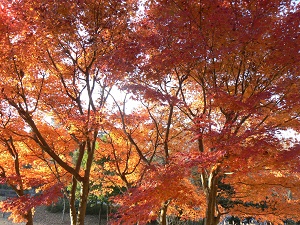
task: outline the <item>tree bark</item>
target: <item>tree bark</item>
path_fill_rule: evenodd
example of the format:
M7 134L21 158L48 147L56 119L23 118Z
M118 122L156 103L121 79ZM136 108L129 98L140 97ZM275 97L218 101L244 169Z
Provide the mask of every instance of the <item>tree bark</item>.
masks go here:
M217 212L216 213L217 205L216 199L218 186L216 185L215 185L210 188L210 191L207 197L207 207L206 212L205 225L217 225L219 222L220 218Z
M169 224L167 222L167 208L168 210L169 201L166 201L163 205L160 212L160 225L165 225Z
M66 202L65 195L64 193L63 198L63 206L62 217L62 221L64 221L65 214L66 208L66 204L65 200Z
M107 202L107 208L106 217L106 221L108 221L109 220L110 208L109 202Z
M207 205L206 212L206 216L204 220L204 225L216 225L219 223L220 219L220 214L217 209L217 201L218 181L218 167L216 166L211 169L209 173L206 171L201 174L203 188L206 196L206 201Z
M77 213L75 204L76 202L76 195L77 181L74 176L73 178L72 185L70 195L70 202L69 200L70 208L70 219L71 225L76 225L76 223Z
M89 189L90 175L92 165L94 158L94 154L96 143L97 136L98 132L96 131L95 130L93 141L88 138L86 148L87 146L87 152L88 154L86 163L85 168L84 178L82 182L81 183L81 187L80 202L77 219L77 225L84 225L85 216L86 214L86 210L88 199L90 188Z
M98 225L101 225L102 217L102 209L103 203L101 200L99 211L99 218Z
M89 186L89 180L82 182L81 187L80 201L78 213L77 220L77 225L84 225L85 216L86 212L87 202L88 202Z
M203 189L206 196L206 206L207 204L206 212L206 216L203 221L205 225L216 225L218 224L220 219L220 215L217 209L217 201L218 181L219 177L218 174L219 170L219 166L215 165L209 170L210 169L205 169L201 174L201 184ZM200 152L204 152L204 143L202 138L198 138L198 147Z
M27 220L26 225L33 225L33 215L32 210L29 210L25 216L24 216L26 220Z

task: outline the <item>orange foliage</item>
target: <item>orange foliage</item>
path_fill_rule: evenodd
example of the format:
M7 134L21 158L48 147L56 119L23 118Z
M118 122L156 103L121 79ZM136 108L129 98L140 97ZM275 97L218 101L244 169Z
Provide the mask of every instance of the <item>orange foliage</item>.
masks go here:
M197 1L167 0L145 1L56 1L15 1L3 0L0 4L0 94L1 176L20 196L15 200L1 203L2 208L12 211L15 221L20 221L16 211L26 214L35 205L50 203L51 197L57 197L66 186L70 186L70 198L72 224L83 225L86 204L91 184L102 186L102 190L92 190L97 195L111 194L116 189L127 192L117 198L119 212L118 224L121 220L125 224L142 223L159 218L164 225L165 216L196 220L205 217L205 225L216 225L224 215L251 216L271 221L277 221L287 218L298 219L299 204L299 140L292 144L279 135L281 131L291 129L299 131L299 87L299 4L292 1L249 1L207 0ZM80 205L77 220L75 203L77 185L81 187ZM37 187L43 194L32 197L27 196L24 191ZM113 90L116 86L123 91L118 96L114 96ZM139 103L135 108L131 104L131 99ZM144 10L136 8L138 4L144 4ZM137 16L137 10L143 11Z

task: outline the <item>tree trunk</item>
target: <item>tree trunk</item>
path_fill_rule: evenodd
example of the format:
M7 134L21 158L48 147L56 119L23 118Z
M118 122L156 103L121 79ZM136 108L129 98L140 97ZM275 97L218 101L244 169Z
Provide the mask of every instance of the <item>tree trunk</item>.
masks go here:
M86 210L88 199L90 188L89 189L90 181L90 174L94 158L94 154L96 143L97 136L98 132L97 131L94 133L94 137L93 141L92 141L88 139L87 144L87 154L88 152L85 168L84 178L82 182L81 183L81 188L80 201L78 214L77 219L77 225L84 225L85 216L86 214Z
M33 215L32 210L29 210L25 216L26 221L27 219L26 225L33 225Z
M62 221L64 221L65 214L66 208L66 204L65 200L66 202L65 195L64 193L63 198L63 206L62 217Z
M84 225L85 216L86 212L87 202L88 202L89 188L89 180L82 182L81 187L80 201L78 213L77 220L77 225Z
M103 203L101 200L99 211L99 220L98 225L101 225L102 217L102 209Z
M163 205L160 212L160 225L165 225L169 224L167 222L167 208L168 210L169 201L166 201Z
M70 202L69 200L70 208L70 219L71 225L76 225L77 212L75 204L76 202L76 193L77 185L77 181L74 176L73 178L72 185L70 195Z
M107 206L106 218L107 222L109 220L110 206L108 201Z
M213 185L210 189L210 191L207 197L207 207L206 212L205 225L217 225L219 222L220 217L219 216L216 210L217 208L216 195L217 197L217 189L218 189L217 185Z
M217 209L218 209L217 202L218 181L218 167L213 167L210 172L206 171L201 174L203 188L206 196L206 201L207 205L206 212L206 216L204 220L204 225L216 225L219 223L220 219L220 214Z

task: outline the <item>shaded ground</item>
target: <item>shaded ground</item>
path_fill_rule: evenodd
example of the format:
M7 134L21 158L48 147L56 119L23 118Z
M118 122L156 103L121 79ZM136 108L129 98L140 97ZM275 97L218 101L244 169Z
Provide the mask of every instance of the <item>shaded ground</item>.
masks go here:
M65 214L63 222L62 219L62 213L51 213L45 210L46 207L42 206L36 209L34 216L34 225L61 225L61 224L65 225L69 225L70 221L69 214ZM85 221L85 225L98 225L98 216L91 215L87 215ZM6 218L9 216L5 214L5 218L2 218L2 216L0 216L0 225L17 225ZM102 221L101 225L105 225L107 221ZM25 225L25 223L18 223L18 225Z

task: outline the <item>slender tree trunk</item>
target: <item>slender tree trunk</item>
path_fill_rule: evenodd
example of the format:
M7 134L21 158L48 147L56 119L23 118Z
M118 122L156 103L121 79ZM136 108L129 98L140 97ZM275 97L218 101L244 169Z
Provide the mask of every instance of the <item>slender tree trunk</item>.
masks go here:
M163 205L160 212L160 225L166 225L168 224L167 219L167 211L169 203L169 201L166 201Z
M107 207L106 220L108 221L109 220L109 216L110 210L109 202L107 203Z
M93 141L92 141L88 139L87 144L87 152L88 154L86 163L85 168L84 178L82 182L81 183L81 187L80 202L77 219L77 225L84 225L85 216L86 214L86 210L88 199L90 189L89 184L90 186L90 174L94 158L94 154L96 143L97 133L99 132L95 132Z
M63 196L63 206L62 217L62 221L64 221L65 214L66 208L66 204L65 193Z
M70 219L71 225L76 225L76 223L77 213L75 204L76 202L76 195L77 181L74 176L73 178L72 185L70 195Z
M89 180L82 182L81 187L80 201L78 213L77 220L77 225L84 225L84 222L86 213L86 209L88 200L89 190Z
M101 200L99 211L99 220L98 225L101 225L102 217L102 209L103 203Z
M33 215L32 210L29 210L25 216L26 221L27 219L26 225L33 225Z

